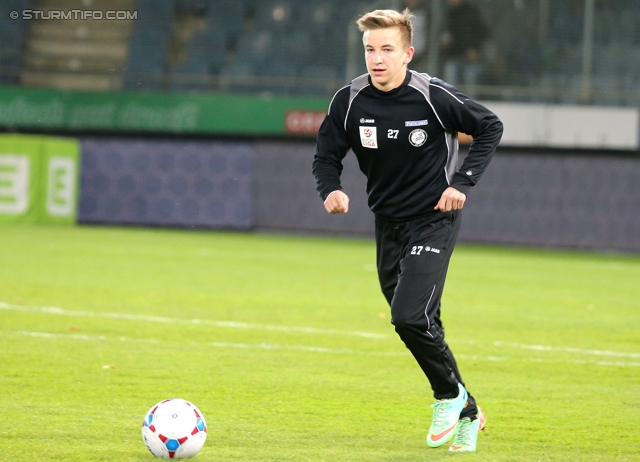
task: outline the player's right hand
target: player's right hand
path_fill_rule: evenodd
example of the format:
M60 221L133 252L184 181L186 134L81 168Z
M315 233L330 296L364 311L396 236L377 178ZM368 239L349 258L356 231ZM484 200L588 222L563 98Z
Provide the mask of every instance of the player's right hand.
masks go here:
M347 213L349 205L349 199L347 195L340 190L335 190L328 195L324 202L324 206L328 213L332 214Z

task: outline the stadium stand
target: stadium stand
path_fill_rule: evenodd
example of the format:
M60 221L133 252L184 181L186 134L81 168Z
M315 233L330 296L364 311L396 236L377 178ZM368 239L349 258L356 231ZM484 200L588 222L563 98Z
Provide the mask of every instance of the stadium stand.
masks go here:
M337 87L363 69L359 54L348 53L360 45L347 33L358 13L381 3L351 0L122 0L4 0L0 5L0 84L102 90L203 91L245 92L290 95L330 95ZM579 0L539 1L507 0L471 0L478 6L493 34L482 55L485 65L475 97L514 101L635 105L640 101L640 1L596 2L590 61L585 61L584 32L584 2ZM137 12L137 19L124 21L82 21L10 20L9 12L27 8L47 11L54 9L119 9ZM426 59L419 70L442 76L442 63ZM438 56L438 44L430 43L429 53ZM585 74L590 93L584 95ZM400 8L403 2L390 2Z
M6 0L0 3L0 84L5 85L13 85L18 83L18 76L22 61L22 51L25 37L28 25L26 20L18 19L12 19L10 14L15 11L21 11L31 6L31 0Z
M171 0L138 0L136 6L138 17L130 35L126 69L123 80L123 89L132 90L159 90L163 88L164 77L175 11L175 2Z
M36 19L15 22L26 24L21 47L16 48L22 58L21 67L18 73L20 84L27 86L37 86L70 89L106 90L118 87L127 53L127 39L132 22L128 20L116 21L99 21L83 20L77 16L69 19L49 20ZM118 9L130 9L135 4L134 0L94 0L90 7L78 8L78 2L73 0L39 0L31 3L30 8L49 14L53 11L68 10L111 8Z
M171 66L170 89L176 91L205 91L210 89L210 75L219 74L223 67L226 55L227 36L224 30L215 26L196 32L189 39L184 59L181 63Z

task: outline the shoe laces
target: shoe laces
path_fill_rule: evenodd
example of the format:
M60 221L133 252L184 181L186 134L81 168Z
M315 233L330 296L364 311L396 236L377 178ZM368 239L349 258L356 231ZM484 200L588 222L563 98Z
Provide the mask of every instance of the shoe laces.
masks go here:
M437 426L443 426L447 424L447 417L448 405L451 400L439 400L430 406L434 409L433 416L433 423Z
M467 417L460 419L455 440L457 442L466 442L471 436L473 428L472 421Z

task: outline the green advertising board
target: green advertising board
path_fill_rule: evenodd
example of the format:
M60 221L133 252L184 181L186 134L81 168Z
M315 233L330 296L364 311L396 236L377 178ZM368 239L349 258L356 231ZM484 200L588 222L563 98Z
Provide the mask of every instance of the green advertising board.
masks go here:
M79 143L75 139L25 135L0 135L0 222L63 223L75 223L77 215L79 165L80 154Z
M61 131L80 131L139 132L185 134L262 135L305 134L300 130L287 128L287 116L291 113L326 113L329 103L328 98L306 97L277 97L265 95L238 95L207 93L200 94L67 91L47 89L0 87L0 127L34 129L55 129Z

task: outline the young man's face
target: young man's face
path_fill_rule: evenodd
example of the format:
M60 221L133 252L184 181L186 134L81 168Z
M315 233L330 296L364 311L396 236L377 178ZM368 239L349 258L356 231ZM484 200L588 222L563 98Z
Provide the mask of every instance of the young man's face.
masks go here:
M390 28L374 29L364 32L365 57L367 68L374 86L383 91L389 91L401 85L406 75L406 66L411 59L414 51L413 47L405 48L399 28L394 27Z

